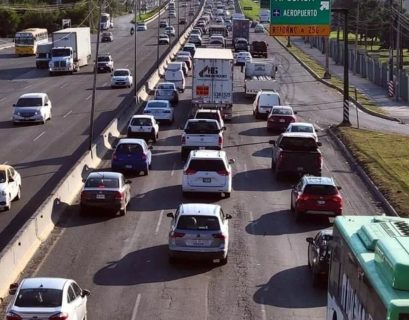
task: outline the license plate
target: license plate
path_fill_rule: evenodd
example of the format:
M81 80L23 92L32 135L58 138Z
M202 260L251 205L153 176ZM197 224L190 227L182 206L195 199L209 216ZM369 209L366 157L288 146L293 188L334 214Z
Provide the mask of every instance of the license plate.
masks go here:
M96 197L96 199L105 199L105 195L103 194L97 194Z
M207 246L208 244L208 240L186 240L186 245L191 246L199 246L199 247L203 246Z
M125 165L125 168L130 169L132 168L132 165Z
M322 200L318 200L317 203L317 204L322 205L324 205L326 202Z
M280 119L279 121L280 123L284 123L286 121L284 119Z
M206 183L210 183L211 182L211 178L203 178L203 182Z

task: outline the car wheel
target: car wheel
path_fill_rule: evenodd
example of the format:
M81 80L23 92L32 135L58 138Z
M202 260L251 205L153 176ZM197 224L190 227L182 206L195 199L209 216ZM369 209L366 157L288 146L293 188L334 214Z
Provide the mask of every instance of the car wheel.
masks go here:
M319 275L317 273L313 272L313 287L317 287L319 286L320 278L319 280Z
M226 257L220 259L220 260L219 264L222 265L226 265L228 261L228 255L226 255Z
M11 208L11 200L9 200L9 201L4 208L4 211L9 211ZM11 199L11 195L9 195L9 199Z
M307 262L309 269L313 269L312 268L310 261L310 252L308 248L308 261Z
M271 169L274 171L275 171L276 165L276 164L273 159L272 157L271 165Z
M149 168L150 171L152 168L152 163L150 163L148 168Z
M17 196L16 194L15 200L20 200L21 198L21 186L19 186L18 189Z
M122 210L121 208L119 212L120 216L125 216L127 212L127 210L126 205Z
M260 119L260 115L257 110L254 112L255 119Z
M231 194L230 192L225 192L224 194L224 198L230 198Z
M290 212L294 213L293 212L295 211L294 206L291 200L290 208Z
M47 119L45 116L41 122L43 125L46 124Z
M147 176L149 173L149 166L147 163L146 167L147 168L143 171L145 176Z

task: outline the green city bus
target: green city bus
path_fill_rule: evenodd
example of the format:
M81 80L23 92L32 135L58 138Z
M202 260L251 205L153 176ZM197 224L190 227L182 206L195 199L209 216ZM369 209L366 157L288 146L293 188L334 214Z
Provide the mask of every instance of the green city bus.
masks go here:
M346 319L353 320L409 320L409 219L383 216L341 216L336 218L334 225L330 268L328 283L327 320L341 320Z

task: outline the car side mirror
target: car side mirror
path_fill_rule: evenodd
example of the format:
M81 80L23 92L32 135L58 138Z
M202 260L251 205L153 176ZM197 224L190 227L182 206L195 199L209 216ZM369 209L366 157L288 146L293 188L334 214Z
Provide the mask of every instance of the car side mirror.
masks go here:
M341 186L337 186L338 191L339 190L342 190L342 187Z
M152 150L153 148L152 144L151 146L150 144L148 147L149 150Z
M226 130L227 129L224 125L224 127L222 127L222 130Z
M275 146L276 145L276 141L274 140L269 140L269 144L270 144Z
M125 184L132 184L132 181L130 180L125 180Z
M9 290L9 295L13 295L16 294L18 286L18 283L12 283L11 285L10 283Z
M313 243L313 238L311 237L307 237L306 239L306 243L307 242L311 244Z
M83 289L81 293L82 298L83 297L88 296L90 295L90 291L86 289Z
M234 164L235 163L235 159L229 159L228 163L230 164Z
M322 143L321 142L317 142L317 146L322 146Z
M297 114L297 111L294 111L294 114Z
M15 105L17 104L13 104L13 107L17 106Z
M229 214L225 214L225 218L228 219L232 219L232 216Z
M166 216L172 218L174 218L174 216L173 212L169 212L169 214L168 212Z

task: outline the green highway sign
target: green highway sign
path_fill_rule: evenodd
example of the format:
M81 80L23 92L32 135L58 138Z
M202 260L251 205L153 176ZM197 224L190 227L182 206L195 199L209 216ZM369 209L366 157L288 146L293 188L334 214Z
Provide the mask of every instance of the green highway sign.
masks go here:
M271 0L271 25L329 25L331 15L330 0Z

